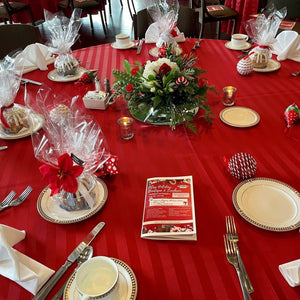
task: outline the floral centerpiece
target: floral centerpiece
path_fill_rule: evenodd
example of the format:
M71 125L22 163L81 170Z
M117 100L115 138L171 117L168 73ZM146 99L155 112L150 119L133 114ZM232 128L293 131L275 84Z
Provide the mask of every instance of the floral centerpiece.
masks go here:
M203 116L207 121L211 121L212 112L207 103L206 95L208 90L214 90L214 88L208 86L205 79L197 77L206 72L196 67L195 64L197 58L191 55L177 56L173 53L172 44L167 47L163 47L159 49L159 56L157 60L153 61L147 61L144 66L137 61L132 67L126 59L123 64L125 71L117 70L113 70L113 75L116 79L113 86L113 97L123 97L128 103L130 112L134 118L146 123L164 125L169 125L174 129L177 124L185 122L186 126L197 133L194 123L191 123L200 107L204 112Z

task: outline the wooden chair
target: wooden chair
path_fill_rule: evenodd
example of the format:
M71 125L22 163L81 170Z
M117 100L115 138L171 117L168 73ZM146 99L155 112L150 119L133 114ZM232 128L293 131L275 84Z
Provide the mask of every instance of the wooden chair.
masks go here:
M2 2L2 6L0 6L0 18L3 19L5 24L7 23L7 19L11 25L13 23L12 19L12 15L13 15L25 10L27 11L30 17L32 24L35 25L35 23L31 9L29 4L24 3L20 2L10 2L6 0L2 0L4 1L0 1L1 4Z
M105 19L106 21L105 8L105 1L101 0L87 0L83 1L69 0L63 0L59 2L58 2L57 6L59 10L68 9L74 10L72 9L77 8L83 9L81 10L86 13L89 14L90 22L92 30L93 30L93 26L92 15L94 11L99 11L103 28L103 30L106 36L107 31L106 27L107 25Z
M0 26L0 38L1 42L0 53L0 60L8 54L15 50L23 50L27 45L39 42L39 44L43 42L38 28L32 25L28 24L4 24Z
M230 20L233 22L233 28L232 33L236 32L235 31L236 26L236 22L238 18L238 13L234 10L228 7L221 4L207 5L208 1L204 0L199 0L197 1L193 1L194 6L199 8L200 14L200 20L201 26L200 37L202 38L204 30L205 24L206 23L214 22L218 22L217 33L217 38L220 39L220 35L221 21ZM217 7L221 7L223 9L216 9Z
M184 6L180 6L178 14L177 26L180 31L184 33L186 37L199 37L200 26L199 25L199 14L194 9ZM133 19L134 35L135 39L141 39L145 37L145 34L150 24L154 22L147 10L148 9L144 9L140 11L133 15Z

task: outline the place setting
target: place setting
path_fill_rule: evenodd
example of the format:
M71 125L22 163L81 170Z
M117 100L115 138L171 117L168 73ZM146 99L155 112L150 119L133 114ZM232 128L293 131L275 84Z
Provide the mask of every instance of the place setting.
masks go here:
M15 99L19 89L22 78L22 71L17 64L16 57L5 57L0 63L0 102L1 110L0 115L1 119L0 130L0 138L6 140L12 140L24 138L41 129L44 124L44 119L42 115L31 109L20 104L15 103Z
M230 126L240 128L245 128L252 127L256 125L260 122L260 117L258 113L252 109L245 107L239 106L235 106L237 90L234 86L227 86L223 88L223 105L226 106L219 114L220 120L224 123Z

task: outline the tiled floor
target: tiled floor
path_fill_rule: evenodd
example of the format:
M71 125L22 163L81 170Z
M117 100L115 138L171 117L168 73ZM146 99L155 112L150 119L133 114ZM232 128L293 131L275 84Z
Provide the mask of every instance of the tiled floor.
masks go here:
M88 17L82 18L82 26L80 30L80 36L78 40L72 48L74 50L80 48L87 47L100 44L109 43L113 42L115 39L115 35L119 33L128 33L132 39L134 35L133 32L132 20L129 12L128 1L126 0L122 0L123 6L122 8L119 0L111 0L112 6L112 13L110 16L108 6L107 4L106 13L108 25L108 31L106 35L104 33L101 21L99 14L97 15L93 15L93 20L94 30L92 31L90 26L90 22ZM216 38L216 29L215 24L209 24L205 26L204 38ZM44 23L39 26L44 41L47 41L48 37L48 32L47 27ZM139 0L134 1L136 12L144 8L143 1ZM184 5L188 5L188 0L184 0L179 2ZM229 37L223 36L220 38L226 39Z

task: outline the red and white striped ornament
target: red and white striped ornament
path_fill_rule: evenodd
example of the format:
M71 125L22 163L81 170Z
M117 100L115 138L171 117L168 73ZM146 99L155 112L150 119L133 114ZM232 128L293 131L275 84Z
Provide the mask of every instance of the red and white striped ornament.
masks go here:
M234 155L228 160L225 157L224 160L226 164L228 172L233 176L238 179L244 180L253 177L256 171L257 167L256 161L251 155L246 153L241 152Z
M186 86L190 83L189 82L184 76L180 76L179 79L178 77L175 83L177 86L181 85L182 83L185 87Z

